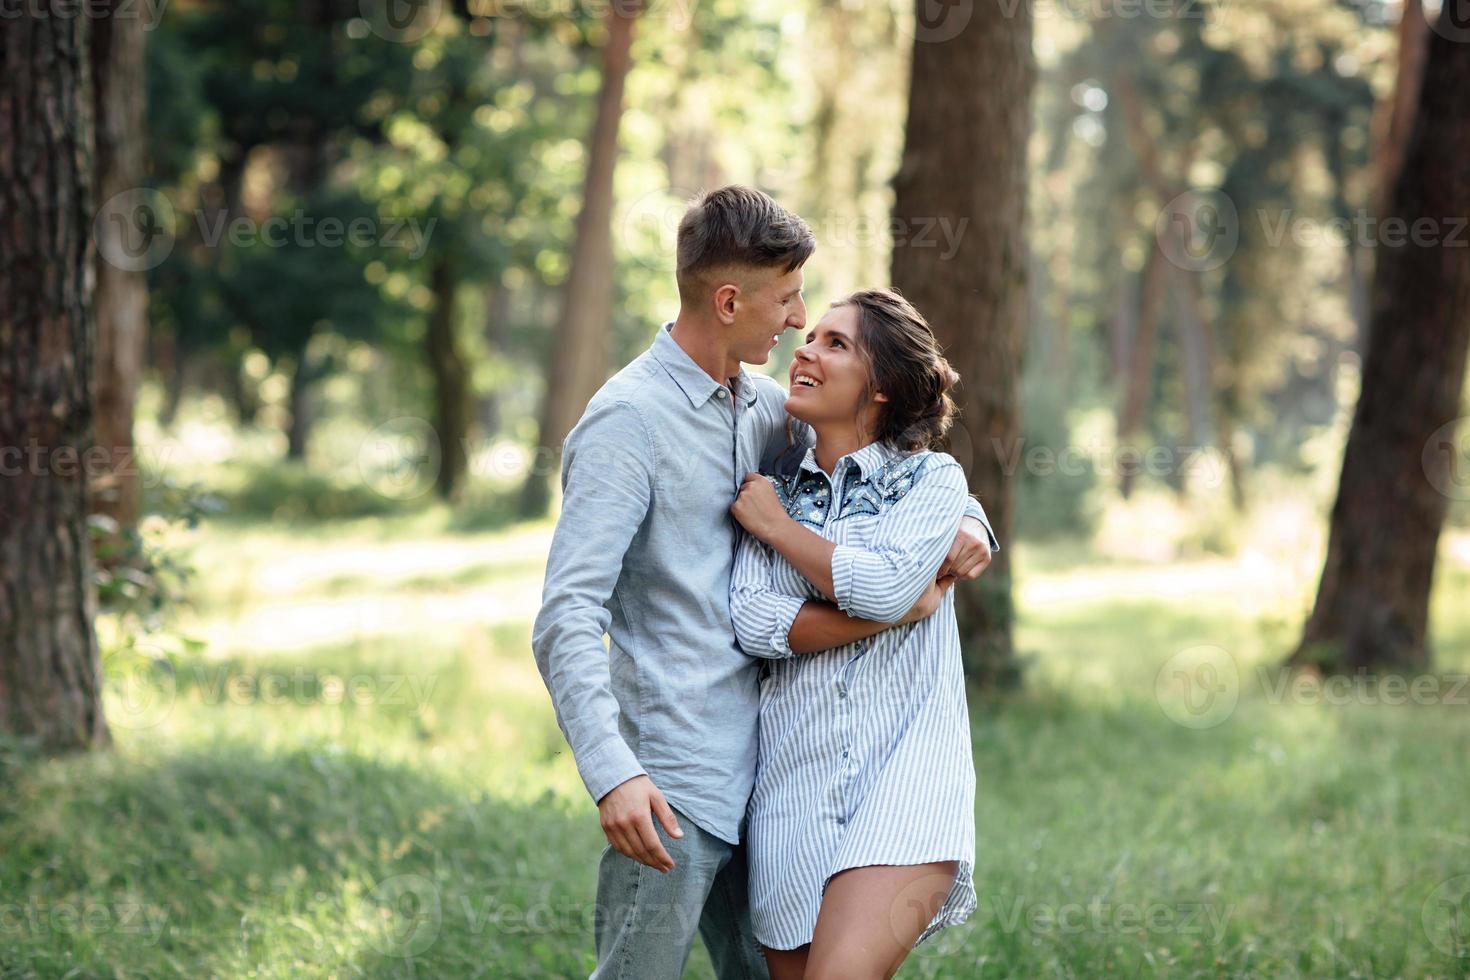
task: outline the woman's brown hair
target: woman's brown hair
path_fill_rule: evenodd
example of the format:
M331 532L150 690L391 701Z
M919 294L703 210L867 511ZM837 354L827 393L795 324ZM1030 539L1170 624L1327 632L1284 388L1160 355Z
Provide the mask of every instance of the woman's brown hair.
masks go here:
M867 397L880 390L889 400L880 404L875 439L886 441L898 449L912 451L941 447L957 410L949 392L960 379L942 353L931 327L913 305L896 290L877 288L857 291L832 304L834 308L851 305L858 309L858 345L869 366L869 385Z

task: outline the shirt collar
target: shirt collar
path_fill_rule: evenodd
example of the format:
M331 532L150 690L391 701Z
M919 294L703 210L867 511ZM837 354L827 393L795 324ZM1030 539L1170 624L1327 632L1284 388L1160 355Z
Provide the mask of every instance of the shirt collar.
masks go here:
M881 467L901 455L899 451L893 448L883 441L879 440L869 444L839 459L834 469L834 474L850 465L857 465L861 479L867 480ZM815 457L815 447L809 447L801 463L801 468L815 472L823 472Z
M699 408L725 386L716 381L696 363L671 335L673 320L663 324L658 331L651 349L652 353L687 397L693 407ZM742 367L734 382L736 396L748 407L756 402L755 383L746 370Z

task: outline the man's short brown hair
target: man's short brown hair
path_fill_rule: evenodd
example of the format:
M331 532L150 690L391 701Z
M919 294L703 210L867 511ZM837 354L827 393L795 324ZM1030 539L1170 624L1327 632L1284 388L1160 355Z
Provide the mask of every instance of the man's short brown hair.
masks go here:
M759 190L739 185L730 185L701 195L693 201L681 220L678 231L676 276L681 298L693 299L698 285L710 274L730 266L779 268L784 275L802 266L814 251L816 243L809 226L799 217Z

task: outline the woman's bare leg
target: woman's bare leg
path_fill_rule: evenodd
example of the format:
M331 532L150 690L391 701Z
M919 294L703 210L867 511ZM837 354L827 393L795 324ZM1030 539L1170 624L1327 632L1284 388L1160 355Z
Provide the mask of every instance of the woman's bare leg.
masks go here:
M908 866L870 866L845 870L830 880L822 902L810 950L806 980L885 980L894 976L920 934L937 914L953 887L959 863L950 861Z
M771 980L803 980L806 970L810 943L793 950L763 949L769 969Z

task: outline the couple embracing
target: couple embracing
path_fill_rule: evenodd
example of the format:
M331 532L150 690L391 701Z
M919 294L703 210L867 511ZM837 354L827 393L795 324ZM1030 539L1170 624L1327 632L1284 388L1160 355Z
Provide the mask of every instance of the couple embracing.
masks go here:
M981 574L997 544L956 460L934 448L951 424L953 373L922 316L896 292L871 288L841 299L814 325L807 324L801 272L816 243L806 223L757 190L729 186L697 198L679 224L677 246L678 318L660 328L650 348L602 386L563 445L563 505L548 559L543 601L532 635L536 660L608 841L598 868L595 977L659 980L681 975L697 930L723 978L888 978L916 944L943 927L963 922L974 908L974 772L951 584ZM740 364L764 364L787 328L803 332L786 389Z

